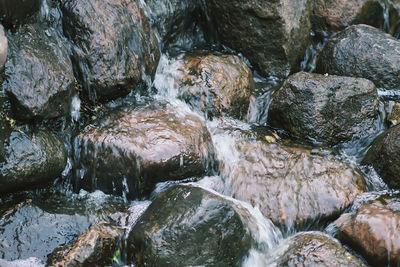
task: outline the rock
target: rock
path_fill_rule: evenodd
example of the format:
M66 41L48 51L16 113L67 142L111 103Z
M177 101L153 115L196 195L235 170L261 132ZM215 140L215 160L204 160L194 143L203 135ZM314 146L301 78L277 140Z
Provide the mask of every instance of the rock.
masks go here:
M391 110L388 120L392 125L396 125L400 123L400 102L395 102Z
M280 78L284 78L298 69L309 41L311 27L309 19L312 9L312 1L308 0L298 0L294 1L282 0L269 1L261 0L247 1L233 0L206 0L209 14L217 27L217 35L220 39L222 43L241 53L252 62L255 68L265 75L272 75Z
M253 83L253 77L250 69L243 60L236 56L232 55L208 55L197 57L186 57L181 71L184 78L178 81L179 85L179 91L178 96L195 109L199 109L203 112L210 118L217 116L221 116L224 111L239 119L243 118L247 113L249 105Z
M142 6L152 27L157 33L160 39L163 50L170 48L177 45L182 49L190 50L194 47L205 43L205 35L206 27L205 23L207 20L200 0L192 0L188 1L184 0L144 0Z
M6 61L7 57L8 43L7 37L5 35L3 26L0 23L0 70L2 70Z
M75 69L75 73L83 88L92 100L98 100L103 101L116 98L128 94L132 88L137 88L144 84L143 76L153 76L157 66L160 54L156 38L152 31L144 14L135 1L117 0L104 1L100 0L81 1L75 0L64 0L61 6L63 14L63 28L67 37L75 44L72 57Z
M271 220L274 224L279 225L282 229L295 227L299 229L310 228L316 223L324 223L338 216L352 203L356 197L365 191L365 183L360 171L337 159L330 155L314 154L313 150L306 148L282 145L276 143L268 143L261 141L252 141L244 139L237 139L235 145L237 151L229 161L222 164L220 168L228 188L224 194L230 194L233 198L250 203L254 207L259 208L263 215Z
M60 176L67 162L67 153L63 144L56 136L49 131L44 129L37 132L27 131L23 131L20 129L16 129L11 125L11 132L3 132L4 139L2 141L3 149L0 149L1 153L0 158L0 194L41 185L46 184ZM8 123L13 124L12 119Z
M138 266L196 266L200 265L213 266L239 266L250 248L252 239L238 212L232 207L232 203L203 189L186 186L175 186L160 195L141 216L129 235L128 240L128 258Z
M364 204L355 211L350 213L343 214L335 223L338 228L337 238L347 244L352 248L363 255L373 266L398 266L400 262L400 198L387 196L384 196Z
M56 30L49 28L45 28L41 25L24 25L9 41L9 58L5 66L5 75L4 88L10 96L12 103L14 114L19 120L48 119L63 116L69 113L69 109L75 86L75 80L73 72L72 65L69 55L69 49L64 38L59 35Z
M0 23L1 23L8 28L12 28L13 27L24 23L28 20L30 16L39 11L41 5L43 0L0 0Z
M336 75L349 76L369 79L375 83L376 87L388 90L392 89L399 90L400 78L400 41L389 35L373 27L365 25L356 25L349 27L338 34L327 43L320 55L317 64L317 72L322 73L327 73Z
M68 246L63 246L59 247L48 256L47 265L45 266L83 266L94 265L103 266L110 265L112 259L117 248L118 241L122 236L122 231L117 227L105 222L101 222L92 226L85 232L72 244Z
M301 137L327 145L333 145L350 140L354 137L360 138L369 136L378 133L378 129L374 126L379 114L378 108L379 103L376 89L374 85L371 81L364 79L330 75L328 76L301 72L293 75L288 78L283 85L274 95L268 111L268 122L272 126L284 129L297 136Z
M362 164L368 165L372 165L376 171L387 184L392 188L396 189L400 189L400 160L397 156L400 152L400 124L394 127L387 130L375 139L362 162Z
M296 235L283 242L281 246L286 248L275 262L267 266L344 266L352 266L356 267L361 266L366 267L366 264L355 256L351 254L342 247L338 241L327 235L320 232L305 232Z
M362 23L371 25L379 28L384 20L383 16L384 12L383 8L380 2L376 0L316 0L314 6L312 20L315 27L325 30L333 31L342 30L348 26Z
M76 161L81 163L76 173L78 188L82 187L88 190L100 189L106 193L113 193L120 194L125 190L130 198L142 197L150 193L156 183L168 180L177 180L205 174L209 164L208 158L212 157L213 151L210 135L205 126L203 121L196 116L186 110L175 107L168 104L155 103L153 104L114 112L98 123L95 128L85 131L78 136L75 143L76 149ZM81 176L82 171L85 175Z

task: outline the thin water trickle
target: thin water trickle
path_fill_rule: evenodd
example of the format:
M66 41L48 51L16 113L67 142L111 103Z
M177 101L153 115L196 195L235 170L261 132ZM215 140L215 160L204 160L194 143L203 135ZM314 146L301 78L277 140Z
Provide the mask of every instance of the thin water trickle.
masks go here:
M70 111L70 115L73 121L77 122L78 120L79 122L80 115L81 101L78 95L74 95L71 101Z

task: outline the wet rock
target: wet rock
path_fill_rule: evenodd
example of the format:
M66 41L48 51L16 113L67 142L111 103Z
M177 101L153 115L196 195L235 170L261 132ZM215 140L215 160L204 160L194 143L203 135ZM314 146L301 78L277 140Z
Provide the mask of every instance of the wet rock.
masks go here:
M249 105L253 81L252 73L250 69L243 60L236 56L232 55L208 55L197 57L185 57L183 68L181 69L183 77L180 81L178 96L187 102L195 109L199 109L206 114L210 118L221 115L223 112L227 112L233 116L240 119L246 115Z
M400 78L400 41L389 35L373 27L365 25L355 25L348 28L338 34L326 44L319 57L317 64L317 72L346 76L365 78L374 82L376 87L388 90L393 89L399 90Z
M353 202L354 198L365 191L365 183L360 171L351 167L347 164L329 155L319 155L307 148L281 145L277 143L266 143L262 141L253 141L238 139L235 144L237 151L230 162L222 164L221 170L228 186L227 193L235 198L249 203L253 206L259 208L262 213L274 223L282 228L290 228L294 226L298 229L308 228L317 222L324 223L338 216Z
M4 88L10 96L12 103L14 114L19 120L48 119L58 117L68 114L71 101L75 86L75 79L73 74L72 65L69 55L69 49L64 38L60 36L58 32L51 28L45 28L41 25L24 25L9 41L9 58L5 66L5 75Z
M309 42L310 24L309 18L312 10L312 1L306 0L286 1L288 0L266 1L257 0L249 1L206 0L208 11L217 26L217 35L220 39L222 43L242 53L263 75L273 75L281 78L285 78L292 72L298 69L299 63L302 59L306 48Z
M54 250L58 245L69 242L78 236L89 227L91 223L86 216L77 214L75 212L69 213L55 212L53 211L49 212L36 205L33 200L28 200L13 207L0 215L0 258L8 260L25 259L31 257L36 257L45 262L48 254ZM65 205L65 203L56 203L59 205Z
M144 0L143 2L145 3L142 7L146 13L150 24L157 32L160 39L163 50L176 46L189 50L195 46L205 42L206 19L201 1L197 0L185 1L187 0Z
M351 213L344 214L334 223L338 228L337 238L344 242L360 253L371 263L375 266L398 266L400 263L400 198L387 196L383 196L379 198L364 204L355 211Z
M7 57L8 43L7 37L5 35L3 26L0 23L0 70L2 70L6 61Z
M366 264L355 256L351 254L342 247L338 241L327 235L320 232L306 232L304 233L298 234L288 240L284 241L282 245L286 247L284 251L274 263L268 266L345 266L352 266L356 267L361 266L367 266Z
M46 184L60 176L67 162L67 153L63 144L54 134L47 130L42 130L37 132L29 131L25 131L11 127L12 132L4 132L5 140L2 140L3 144L2 154L0 156L0 194L34 186ZM13 123L11 119L8 123Z
M382 24L384 19L383 16L384 13L383 8L379 1L373 0L317 0L314 5L313 15L312 20L315 27L325 30L335 31L343 29L351 25L363 23L378 27Z
M78 136L76 140L76 160L82 164L76 172L77 182L77 187L89 190L99 189L107 193L121 194L126 191L128 196L132 198L142 197L150 193L156 183L168 180L177 180L207 173L208 158L212 156L213 150L210 136L202 120L188 111L168 104L155 103L150 105L115 112L99 122L94 129L89 129Z
M217 266L239 266L251 245L252 239L238 212L232 207L232 203L218 196L197 187L181 186L175 186L163 193L154 201L140 218L130 233L128 239L128 258L140 267L145 265L154 266L194 266L198 265Z
M375 86L371 81L364 79L347 77L343 77L331 75L327 76L301 72L293 75L288 78L280 89L273 95L273 99L270 105L268 121L272 126L284 129L299 137L303 137L316 142L328 145L334 145L344 141L348 141L355 137L359 138L368 136L378 132L374 125L378 117L378 96Z
M139 88L144 83L143 76L153 76L159 60L159 53L157 41L144 14L135 1L117 0L106 1L100 0L81 1L75 0L65 0L62 5L63 17L63 28L67 37L75 44L72 57L75 69L75 73L89 97L93 100L98 100L102 101L116 98L127 94L134 88Z
M92 226L77 239L74 243L67 246L63 246L59 247L48 256L47 265L45 266L85 266L92 265L105 266L110 264L116 250L119 239L122 235L122 231L117 227L105 222L101 222L93 226Z
M374 140L371 146L361 164L368 164L373 166L376 171L388 185L392 188L400 189L400 160L397 155L399 154L400 150L400 124L383 133Z
M8 28L10 28L24 23L28 20L30 15L32 15L38 11L39 11L41 4L43 0L28 0L30 1L22 0L0 0L0 22Z

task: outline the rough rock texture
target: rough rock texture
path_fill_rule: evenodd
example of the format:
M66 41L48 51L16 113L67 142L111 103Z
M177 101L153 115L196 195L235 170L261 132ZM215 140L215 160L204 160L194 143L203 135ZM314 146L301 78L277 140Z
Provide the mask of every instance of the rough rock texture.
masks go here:
M0 0L0 22L8 28L25 23L29 17L40 9L41 4L43 0Z
M288 78L280 89L273 95L273 99L270 105L268 121L272 126L284 129L297 136L328 145L334 145L344 141L350 140L354 137L365 137L378 132L374 125L379 115L378 108L378 95L374 84L370 81L365 79L315 74L301 72L293 75Z
M3 26L0 23L0 70L2 70L6 61L7 57L8 43L7 37L5 35Z
M314 155L311 150L306 148L285 146L274 143L267 143L260 141L237 140L235 145L237 150L238 158L234 158L228 163L222 164L221 168L222 174L230 188L229 192L234 198L245 201L260 209L264 216L283 228L295 226L298 230L309 226L318 221L325 222L338 216L353 202L354 198L365 191L365 183L360 171L351 167L347 164L328 155Z
M150 25L156 30L162 42L161 45L163 49L167 49L171 46L176 46L189 50L195 46L205 42L206 35L205 37L206 26L205 24L207 20L205 16L202 4L200 0L144 0L142 6L149 20Z
M154 186L158 182L169 180L176 180L205 174L208 166L208 157L212 157L213 149L210 136L202 120L188 111L165 104L154 104L115 112L109 115L94 128L81 133L76 140L76 161L82 163L76 174L79 188L83 187L88 190L100 189L107 193L121 194L123 190L127 191L129 197L141 197L151 192ZM86 175L81 176L82 170Z
M374 82L377 88L388 89L394 89L399 90L400 78L400 41L389 35L373 27L365 25L355 25L348 28L338 34L326 44L319 57L317 64L317 72L339 75L366 78Z
M77 239L74 243L67 246L62 246L55 249L48 257L47 264L46 266L87 266L89 265L104 266L110 265L112 259L116 250L119 239L122 235L122 231L118 228L106 222L101 222L93 226L92 226Z
M14 130L4 134L5 140L1 140L3 144L0 150L0 193L4 193L13 191L24 188L45 184L60 176L67 162L67 153L63 144L56 136L49 131L44 129L38 132L25 132L21 130Z
M252 239L241 218L230 202L200 188L184 186L175 186L163 193L154 201L140 218L130 233L128 239L128 256L137 266L196 266L200 265L213 266L239 266L243 258L248 252L251 245Z
M314 6L312 21L314 26L319 29L335 31L337 30L341 30L351 25L363 23L378 27L383 23L383 15L384 13L382 5L376 0L316 0Z
M245 62L238 57L233 55L206 55L208 56L192 57L189 56L185 58L183 67L181 69L183 77L178 81L179 85L179 91L178 96L187 102L195 109L199 109L203 112L210 118L217 116L221 116L224 111L235 117L241 119L246 115L248 110L253 82L252 72Z
M254 66L263 74L277 76L281 78L285 78L292 72L298 69L299 63L302 59L309 40L311 26L309 19L312 9L312 1L308 0L297 0L293 1L285 0L255 0L251 1L229 0L206 0L208 11L217 28L217 35L220 39L222 43L240 52L251 61Z
M339 219L335 221L335 225L339 228L337 235L338 239L347 244L360 253L371 263L375 266L398 266L400 262L400 198L396 197L384 196L364 204L355 211L351 213L343 214Z
M63 28L67 37L75 44L72 57L76 75L90 98L94 100L104 100L113 99L127 94L134 88L138 88L143 81L143 75L152 76L155 72L159 58L157 39L151 30L144 14L135 1L119 0L112 0L108 1L98 0L81 1L75 0L64 0L62 4L63 18Z
M296 235L283 243L287 248L274 264L268 266L324 266L328 267L331 266L351 266L356 267L361 266L366 267L366 264L355 256L349 253L346 249L342 247L338 241L327 235L320 232L307 232Z
M16 117L21 120L44 119L59 117L68 113L75 85L75 80L66 40L62 37L53 28L46 28L41 25L37 24L35 25L26 25L19 29L17 33L9 40L9 58L5 66L5 75L4 88L11 97L13 111Z
M373 166L376 171L382 178L391 188L400 189L400 159L398 156L400 152L400 125L398 125L392 128L391 128L383 133L375 139L362 162L364 164L368 164Z
M398 125L400 122L400 102L395 102L390 113L388 120L392 125Z

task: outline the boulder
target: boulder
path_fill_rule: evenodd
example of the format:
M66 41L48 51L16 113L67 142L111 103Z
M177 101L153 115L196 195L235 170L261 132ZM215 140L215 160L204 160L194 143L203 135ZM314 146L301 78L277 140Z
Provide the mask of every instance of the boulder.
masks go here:
M144 14L135 1L117 0L104 1L98 0L81 1L77 0L64 0L61 6L63 14L63 28L66 35L74 44L72 56L76 75L83 88L92 100L104 101L126 95L134 88L137 88L144 84L144 76L153 76L157 66L160 54L156 37L153 33Z
M176 186L169 189L152 202L148 209L144 212L129 234L128 241L128 258L138 266L197 266L201 265L212 266L239 266L251 247L252 239L250 234L240 215L235 209L230 202L201 188L186 186Z
M365 25L355 25L347 28L343 31L339 33L326 44L319 57L317 64L317 72L325 74L326 73L337 75L365 78L373 81L376 87L386 90L399 90L400 78L400 41L376 28Z
M13 127L13 120L9 119L9 121L3 122L11 124L6 131L1 134L5 139L1 140L2 144L0 151L0 194L41 185L46 184L60 176L67 163L67 152L62 142L53 134L49 131L44 129L37 132L29 131L25 131Z
M11 27L17 26L26 22L29 18L32 15L39 11L43 0L0 0L0 23L1 23L8 28L13 28Z
M75 161L81 164L76 171L76 187L91 190L99 189L107 193L121 194L125 192L131 198L143 197L152 191L156 183L168 180L177 180L205 174L209 163L208 158L213 156L213 149L210 135L201 119L188 111L165 103L153 103L153 104L118 110L108 115L97 123L93 129L86 130L77 137L75 143Z
M2 25L0 23L0 70L2 70L6 61L7 57L8 43L7 37L5 35L4 29Z
M320 232L305 232L296 235L283 242L281 246L285 248L282 253L274 263L267 266L344 266L351 266L356 267L361 266L366 267L367 265L357 257L351 254L343 247L342 247L338 241L327 235Z
M228 113L234 117L240 119L246 115L249 105L253 83L253 77L250 69L245 62L238 57L233 55L205 55L207 56L191 57L189 56L184 59L183 67L179 69L183 78L177 81L179 89L178 97L182 99L195 109L200 109L209 118L222 115L222 113Z
M400 189L400 160L398 156L400 152L400 124L387 130L375 139L362 162L364 164L372 165L376 171L381 177L391 188Z
M384 18L383 19L384 12L382 4L376 0L316 0L314 6L312 21L314 27L324 30L334 31L341 30L351 25L362 23L378 27L383 24Z
M224 0L206 0L209 13L216 26L217 35L222 43L230 47L243 54L254 66L258 70L264 75L270 75L284 78L298 69L309 41L311 27L309 18L312 11L312 1L308 0L298 0L294 1L282 0L268 1L264 0L244 1L236 0L232 1Z
M122 236L122 231L117 227L105 222L101 222L92 226L82 234L79 237L73 244L57 247L48 257L46 266L86 266L90 265L103 266L110 265L114 255L117 250L117 245L119 240Z
M398 194L393 196L388 195L373 199L365 203L352 212L344 214L334 223L338 229L337 238L365 257L373 266L398 266L400 262L400 199Z
M323 224L337 217L352 203L356 197L365 191L365 183L360 171L337 159L333 156L323 152L317 153L307 147L282 145L268 137L269 143L262 141L255 141L239 138L234 143L236 151L231 158L225 161L221 160L221 174L225 181L227 188L225 194L230 194L233 198L247 202L260 210L262 214L282 229L292 230L292 226L299 230L312 227L319 223Z
M3 84L4 88L11 98L12 106L15 115L19 120L48 119L59 117L68 114L71 100L75 90L75 80L69 53L69 48L65 39L55 30L51 28L47 28L42 25L36 24L34 25L26 25L20 28L17 33L10 38L9 43L9 58L5 66L5 80Z
M284 129L297 136L305 138L326 145L333 145L356 138L360 138L369 136L378 133L378 129L375 125L379 115L379 104L377 91L374 84L370 81L366 79L336 76L332 75L324 76L324 75L301 72L293 75L288 78L283 85L272 97L273 98L268 111L269 116L268 121L271 126Z

